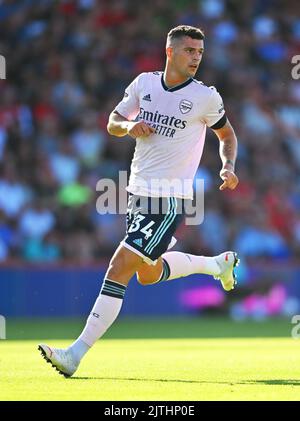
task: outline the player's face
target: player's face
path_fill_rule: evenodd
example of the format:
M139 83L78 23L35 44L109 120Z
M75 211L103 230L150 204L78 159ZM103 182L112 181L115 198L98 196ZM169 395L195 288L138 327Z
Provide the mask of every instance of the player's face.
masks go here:
M204 50L204 44L203 40L193 39L187 36L185 36L177 41L171 49L170 53L169 58L170 63L172 64L173 70L177 71L182 77L186 78L190 77L194 77L198 69L199 65L201 61Z

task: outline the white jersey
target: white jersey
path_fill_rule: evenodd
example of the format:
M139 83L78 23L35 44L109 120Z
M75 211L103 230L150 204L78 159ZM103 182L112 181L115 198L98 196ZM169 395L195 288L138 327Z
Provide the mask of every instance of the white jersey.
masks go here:
M218 121L223 126L226 120L222 98L214 87L209 87L191 78L184 83L170 89L165 85L162 72L141 73L127 88L123 99L114 110L129 120L142 120L155 129L155 133L143 138L137 138L135 151L131 166L131 172L127 191L141 196L164 197L172 196L187 199L193 199L193 181L202 155L206 132L206 126L218 128Z

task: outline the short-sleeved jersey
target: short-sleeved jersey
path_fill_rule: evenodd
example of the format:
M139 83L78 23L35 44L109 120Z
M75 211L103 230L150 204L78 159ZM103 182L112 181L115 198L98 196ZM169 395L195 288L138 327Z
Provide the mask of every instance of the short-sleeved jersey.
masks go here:
M114 110L129 120L142 120L155 129L155 133L147 137L136 139L136 144L127 191L141 196L164 197L177 197L187 199L193 199L193 180L201 159L205 140L206 126L220 129L226 120L222 98L214 87L208 87L201 82L191 78L182 84L169 89L165 84L162 72L141 73L126 89L123 99Z

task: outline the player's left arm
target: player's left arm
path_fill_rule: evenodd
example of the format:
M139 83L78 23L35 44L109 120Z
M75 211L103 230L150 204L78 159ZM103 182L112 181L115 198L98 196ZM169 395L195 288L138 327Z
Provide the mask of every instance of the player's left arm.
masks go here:
M222 128L212 130L217 136L220 142L219 151L220 156L222 163L222 168L220 172L220 177L223 181L223 184L218 188L221 190L228 188L234 190L237 186L239 182L237 175L235 173L235 165L237 154L237 139L234 130L231 125L228 119L225 124Z

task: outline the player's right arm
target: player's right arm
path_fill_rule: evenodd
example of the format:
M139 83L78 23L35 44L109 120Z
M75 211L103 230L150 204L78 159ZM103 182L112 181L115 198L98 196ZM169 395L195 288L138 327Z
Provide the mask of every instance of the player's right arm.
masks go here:
M110 115L107 127L108 133L114 136L121 137L128 135L135 139L142 137L146 137L153 133L154 129L141 120L137 121L134 121L138 115L140 110L139 94L141 89L141 84L145 74L141 74L135 78L131 84L126 88L123 99L121 101Z
M139 137L146 137L152 134L155 130L143 121L131 121L127 119L114 110L109 116L109 120L107 125L107 129L108 133L114 136L121 137L128 135L135 139Z

